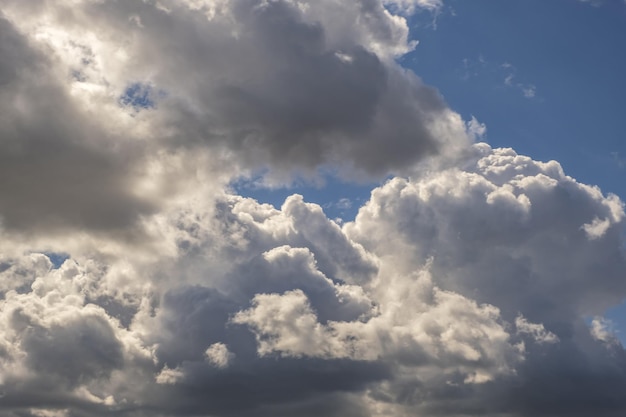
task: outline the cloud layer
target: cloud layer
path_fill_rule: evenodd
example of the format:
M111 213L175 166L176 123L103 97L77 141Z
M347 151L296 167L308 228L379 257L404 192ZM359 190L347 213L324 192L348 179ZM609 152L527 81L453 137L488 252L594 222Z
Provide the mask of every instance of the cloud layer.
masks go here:
M333 1L260 0L114 1L77 0L24 2L0 0L0 168L0 414L11 417L172 416L500 416L623 415L626 380L624 350L602 313L626 297L623 239L624 206L620 199L567 177L557 162L538 162L509 150L471 142L486 130L475 118L467 124L430 88L394 60L414 48L404 16L422 8L436 13L441 1ZM373 192L354 221L339 225L303 196L291 195L279 209L232 193L229 182L264 172L264 182L284 181L326 170L348 178L390 178Z

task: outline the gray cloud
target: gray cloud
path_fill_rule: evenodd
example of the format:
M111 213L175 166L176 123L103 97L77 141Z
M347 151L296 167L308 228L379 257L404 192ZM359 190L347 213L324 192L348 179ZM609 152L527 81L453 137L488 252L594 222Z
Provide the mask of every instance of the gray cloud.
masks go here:
M53 5L3 1L2 40L3 63L0 69L2 112L0 160L0 190L4 195L0 207L4 227L10 230L84 228L104 231L127 230L157 210L181 190L196 170L207 170L206 166L189 164L193 156L207 154L228 178L243 170L271 168L273 176L294 173L311 175L322 166L335 166L345 177L374 176L405 170L424 157L452 153L467 144L463 121L447 107L435 89L425 86L415 75L400 68L392 58L411 49L405 20L388 14L380 2L372 0L341 4L332 1L295 3L286 1L190 2L57 2ZM168 171L173 154L187 159L184 169Z

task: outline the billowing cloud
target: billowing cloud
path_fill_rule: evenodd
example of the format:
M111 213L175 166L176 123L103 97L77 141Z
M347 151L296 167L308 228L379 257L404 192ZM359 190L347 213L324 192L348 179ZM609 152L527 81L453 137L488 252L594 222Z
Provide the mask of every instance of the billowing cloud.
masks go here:
M605 378L612 379L618 385L623 384L623 347L614 345L603 347L591 340L586 318L599 314L624 299L626 260L623 250L623 204L615 195L603 196L598 189L581 184L565 175L556 161L544 163L519 155L509 149L492 149L484 144L477 144L464 164L417 179L394 178L382 187L373 191L371 200L361 209L355 222L345 225L346 234L407 275L428 260L433 282L441 288L499 308L500 318L515 325L517 334L525 340L525 360L517 366L516 387L507 392L497 391L499 396L515 395L519 400L519 410L507 409L512 405L486 400L480 405L475 403L480 396L475 392L462 400L463 408L471 403L483 413L506 411L516 415L549 415L570 412L594 412L593 399L599 396L616 400L619 396ZM605 328L597 318L592 324L591 333L597 341L609 337ZM564 385L569 371L575 368L580 392ZM590 233L590 226L597 217L606 222L601 231ZM535 377L545 381L539 389L547 391L542 394L532 385ZM596 366L606 367L606 373L593 374ZM581 360L590 365L579 366Z
M280 209L228 194L206 209L187 204L173 209L151 231L163 242L154 248L161 255L148 258L76 254L57 269L44 254L28 254L3 260L2 391L5 410L54 410L64 406L88 415L159 413L164 416L204 413L219 415L313 415L321 410L328 415L345 415L348 409L359 415L457 415L469 408L482 415L549 415L553 410L594 410L594 398L609 398L619 411L623 349L601 317L586 322L622 297L625 261L619 245L623 213L621 201L566 177L556 162L540 163L506 150L476 144L463 164L415 179L395 178L376 189L355 220L342 227L325 217L320 207L292 195ZM611 223L602 235L589 236L582 226L599 217ZM572 387L564 379L575 368L580 387L571 406Z
M557 162L538 162L509 150L469 143L483 136L487 128L474 118L467 123L445 105L439 94L394 60L414 47L404 15L420 8L436 12L441 1L240 0L22 2L2 0L0 27L0 173L0 414L8 416L343 416L491 416L622 415L626 407L622 393L626 385L624 350L603 313L626 296L623 238L624 207L619 198L568 178ZM265 171L269 180L312 174L325 168L351 179L364 175L389 177L360 209L355 220L341 225L327 217L320 206L295 193L278 208L232 193L229 182Z

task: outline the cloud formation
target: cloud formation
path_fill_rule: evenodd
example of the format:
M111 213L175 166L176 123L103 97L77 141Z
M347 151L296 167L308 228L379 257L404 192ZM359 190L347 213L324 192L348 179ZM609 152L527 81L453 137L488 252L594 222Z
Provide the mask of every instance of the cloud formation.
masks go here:
M394 60L414 47L404 16L420 8L436 11L442 2L422 1L187 0L183 1L1 1L0 54L0 175L0 414L12 417L173 416L497 416L622 415L626 407L622 393L626 383L624 350L603 313L626 296L623 238L624 207L619 198L569 178L556 161L540 162L508 150L473 142L487 131L475 118L466 123L433 90ZM232 193L229 182L260 172L278 178L312 174L326 168L346 177L390 176L371 196L353 221L340 225L304 196L292 195L278 208Z

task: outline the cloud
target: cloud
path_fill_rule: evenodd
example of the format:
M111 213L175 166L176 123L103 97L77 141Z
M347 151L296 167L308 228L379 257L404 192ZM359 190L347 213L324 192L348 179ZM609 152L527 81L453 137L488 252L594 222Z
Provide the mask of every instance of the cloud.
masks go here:
M602 317L595 317L591 322L591 334L595 339L603 342L612 343L619 343L616 338L611 329L612 325L611 321Z
M418 7L435 11L441 2L333 1L93 1L23 2L0 0L4 16L0 21L0 136L0 324L0 414L10 416L311 416L498 415L517 416L591 414L605 417L624 414L624 351L602 314L625 297L623 237L624 207L619 198L569 178L556 161L538 162L508 149L494 149L479 141L487 129L474 118L467 123L414 74L394 61L413 47L404 15ZM232 193L230 182L261 172L291 178L326 169L352 179L366 175L390 178L374 190L354 221L339 225L303 196L292 195L278 208Z
M443 0L384 0L383 3L405 14L409 15L415 13L419 9L424 9L430 11L437 11L441 9L443 5Z
M136 181L131 162L136 158L136 150L124 143L118 143L119 150L111 149L111 131L104 126L113 120L95 118L73 100L66 88L58 79L59 74L49 69L56 64L54 56L47 56L12 24L5 18L0 18L0 52L6 57L0 67L0 110L3 116L0 126L0 190L3 195L0 205L1 225L7 229L43 228L72 225L97 229L108 229L128 226L141 214L154 210L150 199L137 194L134 188Z
M485 124L479 122L473 115L471 119L467 124L467 130L469 135L476 141L483 139L487 132L487 128Z
M581 227L586 233L589 239L596 239L601 237L609 228L612 222L608 219L601 220L596 217L591 221L593 222L585 224Z
M407 170L417 161L434 155L453 154L469 142L461 118L447 107L438 93L393 60L413 48L406 20L387 11L378 1L336 2L245 1L237 3L209 1L104 3L89 1L61 1L49 6L4 0L0 30L3 34L0 49L5 58L0 69L2 114L0 160L0 221L6 231L45 230L52 234L68 229L92 231L135 240L141 235L141 223L192 187L220 188L233 177L271 167L269 176L314 175L317 169L330 166L348 178L378 177Z
M509 63L505 63L500 66L500 68L507 70L508 74L504 78L504 85L508 87L513 87L518 89L522 94L524 98L530 99L534 98L537 93L537 87L533 84L518 82L513 82L516 77L517 70L514 66Z
M621 300L611 296L623 267L623 255L619 249L624 204L614 195L604 197L597 188L584 185L565 175L557 162L538 162L507 149L493 150L484 144L477 144L463 171L455 167L416 181L397 178L373 192L371 200L361 209L355 223L346 226L350 236L364 245L367 250L389 253L411 251L411 262L403 266L408 271L434 256L433 273L446 288L486 301L494 302L494 297L502 299L495 305L509 310L513 320L518 311L533 321L539 307L555 313L563 309L591 315ZM591 223L596 217L607 220L606 229L599 239L593 241L583 227ZM586 278L592 275L597 278L591 293L577 289L577 284L585 287ZM566 261L545 259L543 253L561 254ZM594 265L594 274L579 263ZM476 288L491 294L482 298ZM596 261L607 266L598 271ZM537 304L525 305L525 297ZM518 276L520 280L500 278ZM558 299L563 302L548 301Z
M605 2L602 0L577 0L580 2L586 4L588 4L594 7L598 7L602 5Z
M625 382L619 374L623 350L619 342L603 342L608 337L600 317L589 326L584 317L600 314L625 294L621 279L626 261L619 246L623 212L621 201L566 177L556 162L541 163L507 150L476 144L461 164L414 179L397 177L376 189L355 220L340 228L317 206L292 195L279 210L236 195L223 195L208 209L185 201L153 225L161 241L157 256L74 254L56 270L46 255L34 253L3 259L2 354L4 406L8 413L16 407L50 412L60 406L79 410L82 415L142 414L140 410L156 410L162 417L206 412L215 415L312 415L322 409L326 415L344 415L349 408L359 415L457 414L470 407L480 414L534 415L570 409L571 390L560 377L575 368L579 379L591 381L575 392L577 409L594 410L593 399L601 395L614 401L612 410L622 410L617 394ZM596 217L609 219L606 231L592 240L582 228ZM549 389L551 402L541 395Z
M611 152L611 156L619 169L622 169L626 167L626 159L620 156L619 152Z
M437 92L423 84L415 75L400 68L392 59L412 49L406 20L388 13L378 1L370 0L352 3L324 2L246 1L235 4L227 2L162 2L155 5L135 0L127 3L59 2L51 10L7 1L6 14L26 35L36 38L39 46L53 50L55 71L75 75L58 87L61 95L75 94L95 107L100 119L113 117L131 122L128 113L141 120L142 129L126 139L112 139L117 143L129 140L136 146L139 138L171 148L196 151L208 147L245 165L259 168L268 163L276 170L312 170L324 164L347 165L364 173L379 175L406 168L423 157L444 152L466 141L462 124L457 115L449 110ZM113 102L135 103L149 91L162 93L150 95L150 105L136 116L137 105L125 110L112 106ZM104 166L103 171L119 172L119 168ZM128 94L136 90L144 92L132 99ZM58 178L56 184L68 183L70 179ZM37 24L44 18L46 25Z
M526 81L524 82L517 81L519 78L517 68L509 62L505 62L501 64L495 63L486 59L483 55L479 55L477 59L464 58L462 61L463 71L461 76L463 80L467 80L478 77L483 78L489 76L503 80L503 84L506 89L512 89L517 90L524 98L531 99L537 97L537 87L533 84ZM489 83L493 83L493 79L489 79Z
M527 334L532 335L535 340L540 343L556 343L559 341L558 337L554 334L546 330L542 324L538 324L530 323L522 316L518 316L515 321L515 325L518 333L523 333Z
M228 351L228 347L222 343L214 343L205 351L205 355L207 360L213 365L219 368L226 368L233 359L235 355Z
M355 222L344 226L349 236L405 274L418 268L427 260L431 260L430 271L434 284L441 288L498 308L500 319L515 324L524 345L524 361L515 367L520 387L497 395L518 395L523 404L493 402L488 406L492 398L484 392L458 393L459 397L444 397L443 401L459 401L459 407L477 407L484 414L500 412L523 415L561 413L567 410L596 410L592 400L598 396L617 400L617 392L609 388L605 378L621 379L620 366L624 353L621 346L601 347L591 341L585 317L600 314L623 299L623 272L626 267L624 252L620 247L622 238L623 205L616 196L602 196L598 189L580 184L564 174L557 162L540 163L506 149L493 149L479 143L461 171L456 167L416 180L396 178L372 193L372 198L360 211ZM581 360L596 364L578 368L577 381L588 381L575 392L565 387L561 378ZM532 385L534 378L546 378L545 372L553 372L550 385L542 385L542 390L548 390L551 400L547 401ZM604 233L590 236L584 226L606 216L607 225ZM605 365L608 373L595 376L591 368ZM608 348L615 359L606 361Z

